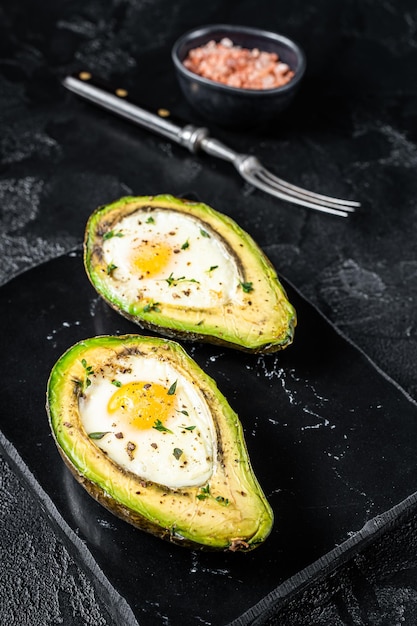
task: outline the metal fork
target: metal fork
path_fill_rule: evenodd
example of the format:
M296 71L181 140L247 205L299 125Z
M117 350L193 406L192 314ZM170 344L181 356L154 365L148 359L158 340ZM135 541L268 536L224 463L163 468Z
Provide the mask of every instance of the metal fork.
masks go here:
M242 177L253 186L285 201L323 212L339 216L346 217L354 211L356 207L361 206L359 202L333 198L306 190L283 180L273 174L264 167L257 158L251 155L238 153L216 139L209 136L209 132L207 128L188 125L182 127L159 115L150 112L126 100L127 93L124 89L119 89L112 92L105 88L93 83L91 75L87 72L81 72L76 76L67 76L63 81L63 85L72 92L155 133L162 135L184 147L194 154L201 151L224 160L233 164Z

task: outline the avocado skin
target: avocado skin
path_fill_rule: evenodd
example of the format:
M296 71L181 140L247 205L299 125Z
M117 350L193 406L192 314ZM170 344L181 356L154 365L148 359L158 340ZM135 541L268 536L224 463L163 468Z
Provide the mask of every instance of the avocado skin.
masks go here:
M146 331L151 331L175 340L207 342L255 354L273 353L286 348L293 342L297 319L296 311L290 302L273 266L265 254L252 238L234 220L203 203L192 202L169 195L124 197L110 204L99 207L90 217L86 226L84 241L84 265L88 278L98 293L114 310ZM224 242L236 259L246 282L255 285L255 290L246 296L247 306L238 308L231 303L217 311L208 309L197 310L183 307L163 306L161 312L146 311L137 303L125 303L111 291L111 279L106 275L102 251L103 238L124 216L144 208L151 212L155 207L185 213L201 219L202 225L215 231ZM225 320L231 322L225 327Z
M175 544L197 550L222 551L250 551L263 543L270 533L273 525L273 512L264 495L251 466L240 421L212 379L191 359L180 345L170 340L136 335L96 337L79 342L62 355L53 368L48 381L46 406L52 432L61 457L76 479L94 499L114 514L139 529ZM182 373L186 371L203 392L214 419L218 438L216 472L209 481L212 493L220 493L230 501L227 506L220 505L214 498L198 500L201 487L188 487L177 490L144 480L119 466L90 440L81 422L77 405L80 393L79 377L83 369L81 362L85 358L92 367L110 354L127 354L157 354L178 365Z

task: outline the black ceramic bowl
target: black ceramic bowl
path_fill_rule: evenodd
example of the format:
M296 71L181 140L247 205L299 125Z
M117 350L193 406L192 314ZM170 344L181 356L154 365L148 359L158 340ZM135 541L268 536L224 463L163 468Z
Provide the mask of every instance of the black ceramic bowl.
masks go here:
M306 65L305 56L302 50L294 41L275 33L248 27L219 24L201 27L188 32L177 40L172 49L172 57L180 87L186 99L199 113L203 118L223 126L256 125L269 121L278 115L289 105L296 93L304 74ZM277 53L281 61L289 65L294 72L294 77L287 84L277 88L257 90L232 87L204 78L188 70L183 63L190 50L203 45L212 40L218 42L227 37L237 46L250 49L257 48L261 51Z

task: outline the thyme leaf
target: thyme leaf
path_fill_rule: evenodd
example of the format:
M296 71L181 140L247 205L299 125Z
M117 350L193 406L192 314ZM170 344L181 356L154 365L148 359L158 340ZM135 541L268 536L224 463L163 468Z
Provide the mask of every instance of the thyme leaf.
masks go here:
M179 282L186 282L199 283L199 281L193 278L187 278L183 276L176 278L174 277L172 271L170 275L170 276L164 280L169 284L167 285L171 286L176 284Z
M173 434L173 432L162 424L161 420L157 419L154 424L153 427L155 429L159 431L160 432L165 432Z
M123 237L124 235L122 232L118 231L119 232L115 232L112 230L108 231L103 235L103 240L108 240L114 237Z
M98 440L102 439L105 435L111 432L112 431L106 431L102 432L98 431L99 432L92 432L88 434L89 439Z
M146 313L151 312L160 312L159 302L155 302L151 301L144 306L143 311L144 312Z
M167 392L167 395L174 395L176 390L177 384L178 381L176 379L171 385Z
M229 500L220 495L215 497L211 494L210 487L208 483L205 487L201 487L200 489L200 493L195 497L200 500L205 500L210 497L220 504L225 505L223 506L228 506L229 502Z
M169 286L171 286L177 282L184 280L185 280L185 277L174 278L173 275L172 271L169 277L165 279Z
M228 499L223 497L224 496L218 496L215 498L216 502L217 502L226 506L229 504L229 500Z
M88 377L93 374L93 368L92 366L87 364L87 362L85 358L81 359L81 363L84 369L86 374L85 385L86 388L90 386L91 384L91 379Z
M91 365L88 365L86 360L84 357L81 361L83 367L88 375L92 374L93 373L93 369Z
M114 263L111 263L107 265L106 270L107 275L111 275L114 270L118 268L117 267Z
M245 293L249 293L253 291L253 283L251 282L241 282L239 283L242 289Z

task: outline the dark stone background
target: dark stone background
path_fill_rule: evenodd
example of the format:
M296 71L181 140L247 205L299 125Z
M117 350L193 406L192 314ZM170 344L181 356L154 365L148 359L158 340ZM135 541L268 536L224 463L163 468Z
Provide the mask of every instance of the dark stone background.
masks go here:
M254 209L242 225L272 257L280 259L278 271L289 280L413 398L417 400L416 327L417 269L416 241L417 217L417 7L413 1L319 0L315 3L271 1L212 1L203 5L191 0L79 0L35 3L28 0L4 1L0 7L0 280L1 284L32 266L65 252L81 242L86 219L95 207L125 194L194 193L219 210L237 217L240 204ZM169 54L174 40L190 27L215 22L239 23L272 29L296 39L306 51L308 70L302 89L290 110L267 128L243 132L211 127L213 134L239 150L254 152L285 178L324 193L360 199L364 206L349 220L325 216L275 200L243 183L229 165L207 158L197 158L162 140L82 103L62 88L59 80L71 72L83 68L123 86L148 106L165 106L192 122L199 122L198 116L184 103L173 75ZM85 574L77 567L32 498L4 459L0 465L0 623L7 625L111 625L113 621ZM269 623L284 625L359 625L397 626L417 624L417 520L412 509L398 523L340 568L289 599Z

